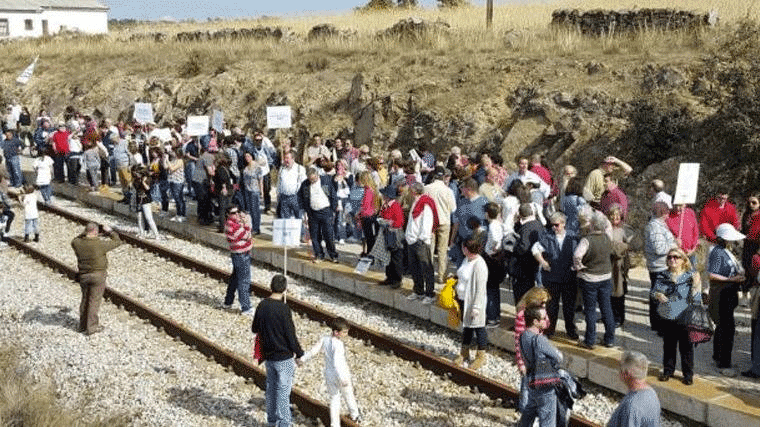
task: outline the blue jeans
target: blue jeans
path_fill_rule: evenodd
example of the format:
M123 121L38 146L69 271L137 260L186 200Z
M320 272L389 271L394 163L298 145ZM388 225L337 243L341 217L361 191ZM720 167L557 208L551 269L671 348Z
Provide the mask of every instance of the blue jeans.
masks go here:
M605 345L610 345L614 343L615 324L611 304L612 279L595 282L588 282L579 278L579 286L582 292L586 325L585 338L584 340L587 345L594 345L596 341L596 309L598 304L602 315L602 319L605 326L604 341Z
M287 427L291 426L290 396L295 368L295 360L292 358L280 361L265 361L266 373L266 387L265 396L266 400L267 422L268 425L278 427Z
M169 182L170 187L172 195L172 197L175 201L176 207L176 212L177 216L184 217L186 216L186 207L184 195L183 193L184 183Z
M278 212L278 218L301 218L301 210L297 195L282 195L282 194L278 196L279 207Z
M252 191L245 190L241 193L243 193L244 202L245 206L244 207L251 217L252 225L252 232L256 233L260 232L261 217L260 200L260 194Z
M23 176L21 169L21 164L19 156L14 156L6 159L6 165L9 175L9 179L11 187L21 187L24 181Z
M169 204L169 198L168 194L170 187L170 183L166 180L159 180L158 185L158 189L160 197L161 205L161 210L167 213Z
M554 388L549 388L539 389L529 388L529 397L526 405L518 424L519 427L529 427L533 426L534 420L538 416L540 427L555 427L556 423L557 409L556 392Z
M185 180L188 184L192 182L192 176L194 172L195 168L195 164L191 162L186 162L184 169ZM191 198L195 198L195 194L194 189L192 185L188 185L188 194Z
M234 301L235 292L237 289L241 310L243 312L251 309L250 296L251 274L251 257L249 252L244 253L232 253L231 256L233 266L233 270L230 276L224 302L227 305L231 305Z
M38 217L33 219L25 219L24 236L28 236L32 234L39 234L39 221Z
M51 203L52 195L52 186L49 184L45 185L41 185L39 186L39 190L42 196L44 201L47 205Z

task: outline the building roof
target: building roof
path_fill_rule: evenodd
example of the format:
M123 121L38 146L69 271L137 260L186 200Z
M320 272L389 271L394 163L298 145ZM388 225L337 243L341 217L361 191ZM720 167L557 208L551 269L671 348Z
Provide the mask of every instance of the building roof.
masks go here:
M0 11L39 11L47 9L70 9L107 10L110 8L100 3L98 0L0 0Z

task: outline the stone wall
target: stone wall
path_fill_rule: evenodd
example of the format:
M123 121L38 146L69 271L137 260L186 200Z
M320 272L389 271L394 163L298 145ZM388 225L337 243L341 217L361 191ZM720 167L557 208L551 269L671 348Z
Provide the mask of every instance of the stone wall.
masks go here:
M614 11L610 10L595 10L584 12L576 10L557 10L552 13L552 26L574 28L583 34L596 36L627 33L645 30L656 30L669 31L683 29L692 29L705 26L712 26L716 24L718 19L717 12L701 13L671 9L643 9Z

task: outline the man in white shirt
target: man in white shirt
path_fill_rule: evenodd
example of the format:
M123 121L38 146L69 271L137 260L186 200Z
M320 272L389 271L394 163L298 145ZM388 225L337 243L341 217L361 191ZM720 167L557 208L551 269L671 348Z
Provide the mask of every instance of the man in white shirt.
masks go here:
M519 159L518 164L518 171L510 175L506 180L503 189L506 193L513 181L519 180L525 184L532 182L538 183L540 192L544 195L544 200L548 199L552 190L547 183L538 175L532 171L528 170L529 164L528 158L524 157Z
M438 261L437 280L440 284L445 282L448 260L448 245L450 237L451 225L451 214L456 211L456 201L453 192L444 182L445 169L437 166L433 172L433 182L424 187L424 193L432 198L435 203L438 215L439 225L434 235L436 243L434 247L431 243L431 250L436 249L438 253Z
M337 207L337 200L336 191L329 176L325 175L320 176L317 167L310 167L307 179L303 181L298 192L299 203L306 212L314 256L314 261L324 260L325 256L321 243L324 239L328 255L333 262L338 263L338 254L335 248L333 230L333 215Z
M411 208L405 235L409 253L409 265L413 266L411 270L414 284L412 293L407 298L413 300L421 299L423 304L432 304L435 300L434 286L435 282L430 250L434 229L437 224L437 215L435 203L431 197L423 194L424 188L421 183L416 182L409 188L414 199Z
M298 198L298 191L301 185L306 178L306 173L304 167L296 163L294 159L294 153L292 151L284 153L283 163L278 175L277 195L278 201L277 214L277 218L301 218L301 208Z

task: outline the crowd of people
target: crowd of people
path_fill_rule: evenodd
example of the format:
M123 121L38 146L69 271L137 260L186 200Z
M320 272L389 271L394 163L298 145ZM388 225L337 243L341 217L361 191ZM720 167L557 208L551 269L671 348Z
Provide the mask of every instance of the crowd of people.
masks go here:
M236 290L240 291L242 313L253 313L241 284L251 275L240 267L251 237L261 233L261 215L270 212L277 218L303 218L302 240L311 242L313 262L338 261L338 246L349 242L362 243L362 255L385 268L386 279L379 284L398 289L405 274L412 277L413 291L408 298L425 305L436 302L435 286L454 274L464 334L458 363L477 369L485 363L487 329L500 326L501 286L509 285L524 322L515 335L519 360L525 331L552 340L562 313L565 334L586 349L615 346L615 330L624 325L630 263L629 248L637 232L643 235L645 260L651 283L649 319L651 328L663 338L662 382L674 377L677 352L681 354L682 383L693 384L694 347L679 317L689 304L706 304L716 324L713 357L722 375L736 376L731 361L735 331L734 311L741 295L757 294L760 263L760 198L749 194L741 219L726 190L718 190L698 214L684 204L674 205L662 179L651 180L651 216L643 231L629 227L629 200L619 183L634 169L622 160L609 155L583 179L572 165L564 165L558 178L538 154L519 158L512 173L497 154L486 152L464 155L457 146L436 156L425 143L405 154L396 148L386 156L373 154L367 145L356 147L342 135L328 140L314 134L300 150L287 134L272 141L260 129L247 133L236 127L188 138L181 123L164 133L151 124L115 123L73 113L57 124L41 110L35 125L5 125L2 144L10 188L24 185L18 157L28 141L35 153L36 188L45 202L50 203L52 181L79 185L82 173L92 191L120 184L126 202L138 213L140 232L151 231L156 239L161 238L153 219L154 202L161 216L168 216L171 198L177 207L173 221L186 221L186 197L196 200L199 225L215 225L244 250L233 252L233 263L240 278L230 282L224 306L230 307ZM752 298L752 367L741 374L752 379L760 377L760 332L757 326L759 298ZM539 351L556 360L548 346L528 335L531 358ZM583 311L586 327L581 338L574 322L577 310ZM596 336L597 307L605 330L601 340ZM530 406L525 412L537 417L541 412ZM474 360L469 353L474 339L476 348ZM10 210L3 190L4 213ZM547 398L535 395L531 403ZM29 233L39 234L32 223Z

